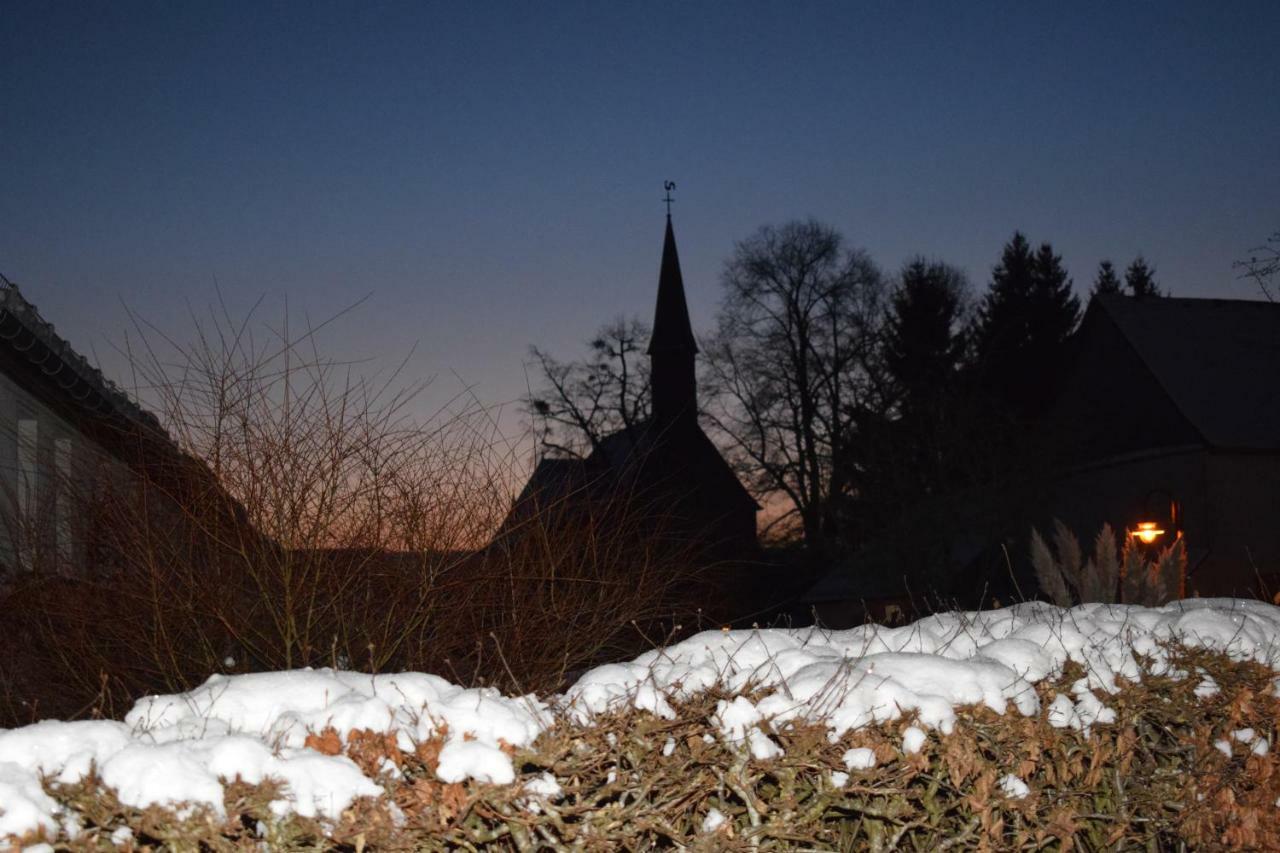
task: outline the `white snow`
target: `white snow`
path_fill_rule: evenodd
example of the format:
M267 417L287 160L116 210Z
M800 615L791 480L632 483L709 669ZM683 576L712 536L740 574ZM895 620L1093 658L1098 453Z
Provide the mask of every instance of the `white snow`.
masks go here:
M761 715L754 704L745 697L739 696L730 701L722 700L718 702L716 711L711 720L720 730L723 737L730 741L740 741L745 739L747 730L755 725L761 719Z
M540 775L532 778L524 783L524 789L526 793L550 799L556 799L562 795L562 789L555 777L550 772L544 772Z
M847 784L849 777L848 773L840 771L832 771L830 775L830 781L832 786L838 788L842 788Z
M1028 786L1020 777L1010 774L1002 777L999 781L999 785L1003 793L1007 796L1014 799L1021 799L1026 797L1031 792Z
M747 740L753 757L758 760L767 760L780 757L784 754L782 748L759 728L754 728L748 732Z
M1194 690L1196 698L1205 699L1211 698L1219 693L1219 687L1214 679L1206 673L1202 673L1202 678Z
M927 734L921 729L914 726L910 726L903 732L902 749L905 754L913 754L919 752L923 746L927 738Z
M1097 695L1117 692L1119 678L1141 680L1138 654L1147 657L1155 674L1173 673L1164 645L1170 641L1224 652L1232 658L1274 665L1280 655L1280 610L1262 602L1228 599L1187 599L1159 608L1089 603L1067 610L1036 602L986 612L938 614L899 628L868 625L845 631L826 631L821 629L709 631L625 663L613 664L587 672L561 700L580 721L622 706L644 707L653 689L675 698L690 696L718 682L738 693L754 690L768 694L753 703L756 712L776 725L798 718L828 724L833 738L871 722L888 722L913 711L920 725L950 732L958 705L982 704L1004 714L1010 706L1027 716L1039 710L1032 683L1057 674L1068 660L1078 662L1086 670L1069 715L1062 704L1054 715L1059 724L1083 727L1114 721L1114 714ZM1199 696L1218 688L1207 679Z
M876 766L877 760L874 750L863 747L858 748L852 748L846 751L843 756L843 763L849 770L868 769Z
M1270 748L1269 741L1265 739L1259 739L1251 745L1251 752L1256 755L1260 756L1264 756L1268 754Z
M1229 758L1232 757L1232 748L1230 742L1225 739L1219 739L1214 741L1213 746Z
M515 780L514 769L509 757L498 747L478 741L450 739L440 751L438 768L435 774L443 781L453 783L472 778L485 783L508 784Z
M781 747L756 726L763 718L756 706L746 697L738 696L731 701L722 700L718 702L716 711L711 720L720 730L723 738L730 744L739 744L745 741L753 757L759 760L768 760L782 755Z
M1252 728L1243 728L1231 732L1231 737L1235 740L1242 743L1250 743L1254 741L1257 732Z
M38 777L21 765L7 761L0 761L0 818L0 837L17 836L42 829L55 830L57 823L53 815L58 814L58 804L44 792Z
M1053 728L1064 728L1068 727L1079 729L1081 725L1074 704L1067 694L1058 694L1050 704L1047 713L1047 721Z
M719 810L713 807L709 810L702 823L701 828L704 833L712 833L719 829L728 819Z
M666 719L676 716L672 702L718 685L733 697L719 702L712 720L724 742L744 745L758 761L777 757L783 751L770 735L794 721L824 725L832 741L863 726L909 718L902 745L907 753L922 747L929 731L951 732L959 706L981 705L1000 713L1039 714L1035 683L1058 675L1069 660L1083 667L1084 677L1053 699L1046 711L1050 724L1082 730L1115 722L1115 712L1105 704L1122 679L1139 681L1147 674L1176 675L1165 648L1169 642L1219 651L1238 661L1256 661L1280 672L1280 608L1260 602L1226 599L1189 599L1158 608L1094 604L1062 609L1036 602L981 613L945 612L899 628L868 625L840 632L813 628L703 632L675 645L589 671L563 695L543 700L457 686L438 676L415 673L372 675L326 669L240 675L216 674L188 693L143 698L121 721L45 722L0 732L0 838L79 825L42 790L41 779L74 784L95 768L128 806L183 803L221 814L223 785L237 778L253 783L271 777L286 784L272 811L332 819L359 797L376 795L382 788L346 757L326 755L306 747L307 736L331 728L342 738L357 729L391 732L405 751L428 738L443 738L437 773L441 780L508 784L516 778L509 751L529 745L561 710L583 723L606 711L634 706ZM864 747L844 753L846 770L875 766L875 752ZM1200 673L1195 695L1209 699L1220 689L1206 673ZM1231 734L1260 755L1270 748L1267 739ZM1008 776L1001 784L1012 797L1022 790ZM1225 739L1214 745L1229 755L1232 743ZM670 739L661 749L669 756L676 746Z

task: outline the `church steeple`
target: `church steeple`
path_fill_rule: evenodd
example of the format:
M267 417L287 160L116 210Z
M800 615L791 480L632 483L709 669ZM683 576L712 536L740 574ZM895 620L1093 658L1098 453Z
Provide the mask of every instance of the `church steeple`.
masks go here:
M651 386L654 422L663 428L679 421L696 421L697 408L694 358L698 350L692 331L671 218L668 211L652 335L647 349L651 360Z

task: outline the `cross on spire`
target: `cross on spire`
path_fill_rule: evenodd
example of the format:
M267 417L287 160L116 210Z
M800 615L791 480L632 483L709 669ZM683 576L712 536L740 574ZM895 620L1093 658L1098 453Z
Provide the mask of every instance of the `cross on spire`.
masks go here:
M671 215L671 205L674 200L671 196L671 191L676 188L676 182L667 179L664 183L664 187L666 194L663 199L666 205L666 211L669 219Z

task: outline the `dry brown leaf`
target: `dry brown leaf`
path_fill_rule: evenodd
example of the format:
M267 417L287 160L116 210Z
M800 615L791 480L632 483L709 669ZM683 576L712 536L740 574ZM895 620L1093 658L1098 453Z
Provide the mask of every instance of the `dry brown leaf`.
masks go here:
M319 733L310 733L305 737L304 746L326 755L334 756L342 753L342 741L336 730L331 727L326 727Z

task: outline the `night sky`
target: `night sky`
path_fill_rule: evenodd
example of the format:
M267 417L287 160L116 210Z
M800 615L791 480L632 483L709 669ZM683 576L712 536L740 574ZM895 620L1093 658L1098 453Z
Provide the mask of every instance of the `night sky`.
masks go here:
M1104 256L1123 266L1143 252L1173 295L1258 298L1230 264L1280 226L1280 3L1023 3L513 4L3 3L0 13L0 267L73 344L118 377L122 360L111 351L128 324L125 306L181 336L188 307L203 311L217 283L234 311L266 295L265 320L287 300L292 314L320 319L371 294L331 343L337 353L396 359L416 344L411 374L440 376L424 406L444 400L466 382L488 404L510 403L523 392L529 343L572 357L597 326L619 314L651 314L661 248L663 179L678 182L674 214L695 329L709 329L719 295L718 273L733 244L762 225L810 215L833 225L890 271L917 252L961 265L979 291L1014 228L1059 249L1083 296Z

